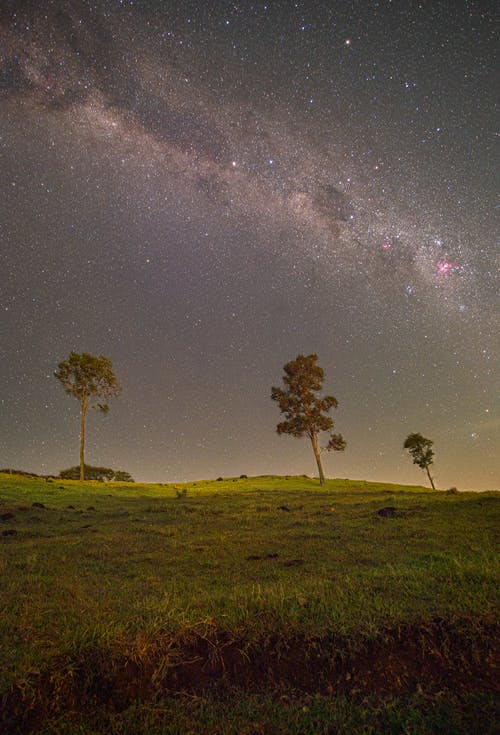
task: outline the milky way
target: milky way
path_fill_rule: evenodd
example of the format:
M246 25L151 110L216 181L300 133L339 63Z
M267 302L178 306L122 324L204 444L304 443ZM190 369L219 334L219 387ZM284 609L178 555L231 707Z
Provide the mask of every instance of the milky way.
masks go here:
M317 352L340 406L335 420L349 443L344 457L330 459L329 474L408 482L424 481L401 450L406 433L417 430L435 439L437 483L481 488L494 486L500 469L493 450L498 436L497 394L498 316L495 288L498 266L494 221L494 3L371 2L367 4L302 2L236 3L74 2L5 2L0 12L0 119L3 213L1 222L2 284L0 299L3 338L1 464L52 472L75 462L77 407L61 394L51 372L71 350L109 354L125 387L106 421L95 417L89 431L89 459L110 466L120 465L141 479L175 479L236 474L313 472L306 446L273 435L277 417L268 395L285 362L300 352Z

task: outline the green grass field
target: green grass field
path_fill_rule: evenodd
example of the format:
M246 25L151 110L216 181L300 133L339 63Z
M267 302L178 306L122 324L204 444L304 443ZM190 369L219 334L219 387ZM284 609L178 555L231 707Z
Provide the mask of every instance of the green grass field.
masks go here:
M341 480L330 480L324 489L313 479L263 477L169 485L84 483L0 475L0 732L153 734L160 733L364 733L494 733L495 727L497 628L499 563L494 546L500 510L499 493L446 493L423 488Z

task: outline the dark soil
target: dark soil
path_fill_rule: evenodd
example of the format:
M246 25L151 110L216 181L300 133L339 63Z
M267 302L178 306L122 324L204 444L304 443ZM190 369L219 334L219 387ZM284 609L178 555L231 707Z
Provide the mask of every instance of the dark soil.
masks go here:
M95 649L83 652L76 659L62 658L54 660L50 669L33 678L32 687L14 688L0 699L0 732L10 734L36 732L48 719L69 711L83 713L97 707L106 707L112 711L121 711L135 703L183 692L198 694L210 690L222 693L235 690L316 693L330 695L399 697L420 692L432 693L450 691L456 694L476 691L492 694L500 690L497 663L500 659L499 626L493 624L465 623L453 626L441 620L436 620L423 627L383 631L378 637L354 642L341 639L333 635L316 639L297 636L287 638L276 636L250 643L232 638L214 626L208 631L187 630L175 640L166 636L137 651L111 653Z
M396 508L392 506L387 506L377 511L377 515L381 517L387 517L387 518L396 516Z

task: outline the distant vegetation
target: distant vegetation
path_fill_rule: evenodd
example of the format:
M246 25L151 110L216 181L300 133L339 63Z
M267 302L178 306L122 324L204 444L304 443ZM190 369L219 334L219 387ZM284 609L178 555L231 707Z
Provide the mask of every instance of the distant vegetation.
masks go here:
M85 480L109 481L130 482L134 482L134 480L128 472L121 470L114 470L110 468L93 466L85 464L84 467ZM59 474L59 478L76 480L80 479L80 465L61 470Z
M33 478L46 477L35 473L16 469L12 468L4 468L0 470L0 474L5 473L3 474L16 475Z
M315 353L305 356L301 354L284 365L283 388L272 386L271 399L276 402L285 419L275 427L278 434L286 434L299 438L306 437L310 440L317 465L320 485L325 486L325 478L321 458L324 451L344 451L347 444L341 433L333 433L334 423L328 414L332 408L337 408L338 402L334 395L321 396L324 379L324 371L318 364L318 357ZM69 359L60 363L54 375L61 383L67 393L79 401L81 411L80 434L80 465L61 470L59 478L68 479L133 482L133 478L127 472L99 466L92 466L85 463L85 425L89 406L107 414L109 407L105 401L118 395L121 390L114 372L111 360L103 355L97 357L91 354L71 352ZM429 469L434 462L433 441L418 433L410 433L402 446L409 451L414 463L426 472L431 485L435 489L434 481ZM320 447L319 442L320 433L331 431L327 445ZM35 473L9 470L5 472L36 477Z

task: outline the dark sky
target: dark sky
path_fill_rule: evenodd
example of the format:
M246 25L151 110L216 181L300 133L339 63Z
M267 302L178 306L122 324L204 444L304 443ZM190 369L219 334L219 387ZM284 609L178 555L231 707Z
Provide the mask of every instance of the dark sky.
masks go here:
M336 396L335 427L349 442L345 453L325 456L328 476L419 483L427 479L401 448L407 433L417 430L435 441L435 477L439 487L494 489L499 480L498 341L496 186L495 52L494 2L471 0L184 2L124 0L0 1L0 465L52 474L78 462L79 407L52 375L71 350L110 356L123 389L106 418L93 412L88 421L87 462L128 470L140 481L174 481L244 474L314 474L316 465L309 443L274 433L280 412L270 398L271 385L280 383L285 361L316 351L326 375L325 389Z

